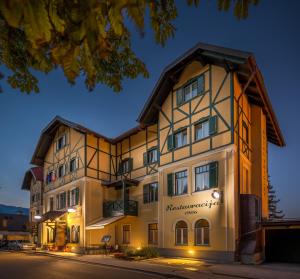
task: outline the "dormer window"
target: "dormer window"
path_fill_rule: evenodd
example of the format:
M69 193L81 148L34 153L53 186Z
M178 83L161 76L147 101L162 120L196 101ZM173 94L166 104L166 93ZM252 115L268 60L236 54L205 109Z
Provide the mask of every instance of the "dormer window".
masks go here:
M66 146L66 134L64 134L64 135L58 138L56 145L56 151L58 151L62 149L62 148Z

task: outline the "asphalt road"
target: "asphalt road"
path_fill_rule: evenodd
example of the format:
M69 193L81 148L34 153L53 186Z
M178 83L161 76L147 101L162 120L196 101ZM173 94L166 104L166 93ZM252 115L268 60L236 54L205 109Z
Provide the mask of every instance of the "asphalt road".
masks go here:
M92 279L96 278L111 279L137 279L160 278L164 278L139 272L123 270L115 268L111 268L90 264L83 263L51 257L31 254L0 252L0 278L3 279L54 279Z

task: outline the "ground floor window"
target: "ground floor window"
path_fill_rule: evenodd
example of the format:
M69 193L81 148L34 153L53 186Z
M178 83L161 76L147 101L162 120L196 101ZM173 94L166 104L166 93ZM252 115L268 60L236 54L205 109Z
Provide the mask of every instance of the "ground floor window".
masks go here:
M154 224L149 224L148 227L148 243L153 245L157 245L158 243L158 224L156 223L152 223Z
M74 225L72 226L71 227L71 234L70 241L73 243L79 243L80 239L80 226L76 226Z
M47 243L53 243L55 238L54 231L55 233L54 229L50 228L47 228Z
M178 221L176 224L175 229L175 244L178 245L187 245L188 243L188 227L186 222L182 221Z
M195 224L195 245L209 245L209 225L208 221L204 219L199 219Z
M123 244L130 244L130 225L123 225Z

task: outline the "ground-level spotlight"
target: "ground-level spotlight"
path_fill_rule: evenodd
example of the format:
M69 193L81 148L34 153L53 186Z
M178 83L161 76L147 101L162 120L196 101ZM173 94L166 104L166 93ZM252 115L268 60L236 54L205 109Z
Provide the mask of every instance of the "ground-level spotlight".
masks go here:
M212 197L215 199L220 199L221 195L219 191L215 190L212 192Z
M188 249L188 253L191 255L194 255L195 253L195 251L191 249L189 251Z
M72 213L76 212L76 209L72 208L69 208L67 209L68 213Z

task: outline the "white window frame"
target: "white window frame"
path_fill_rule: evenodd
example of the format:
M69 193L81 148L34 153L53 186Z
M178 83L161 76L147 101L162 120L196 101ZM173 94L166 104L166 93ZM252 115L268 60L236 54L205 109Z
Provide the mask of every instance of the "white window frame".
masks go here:
M178 196L180 196L187 195L189 191L188 187L189 185L188 181L189 175L189 168L186 167L186 168L179 169L173 172L174 178L173 192L175 197ZM178 194L176 190L177 186L177 182L176 175L178 173L183 172L185 171L187 172L186 181L186 192L184 193Z
M67 135L66 133L62 135L57 138L56 143L56 152L57 152L64 148L67 144ZM60 139L63 139L63 145L61 146L59 146L59 143Z
M209 133L209 119L206 119L204 120L194 124L195 141L199 141L206 138L210 136ZM197 131L198 129L201 130L201 136L199 137L197 137ZM200 124L201 126L201 128L197 128Z
M173 135L174 147L175 149L178 148L185 146L188 144L188 133L187 128L188 127L184 128L178 131L175 131ZM180 135L180 141L177 141L176 138L177 135ZM185 133L185 137L184 135L183 133ZM180 144L180 145L178 144L179 142ZM184 141L185 138L185 143Z

